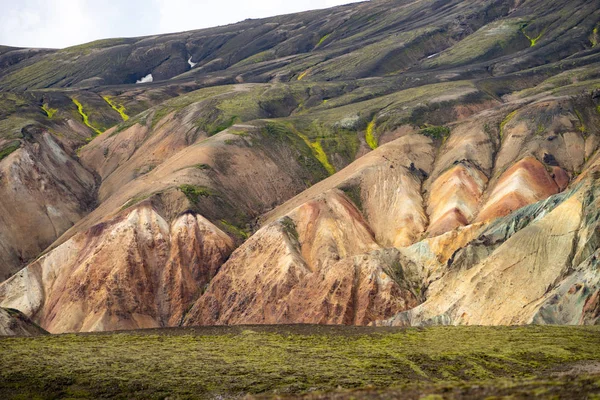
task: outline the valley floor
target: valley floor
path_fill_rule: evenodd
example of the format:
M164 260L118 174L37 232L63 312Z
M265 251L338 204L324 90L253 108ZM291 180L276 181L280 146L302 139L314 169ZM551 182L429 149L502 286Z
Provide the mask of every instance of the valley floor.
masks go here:
M0 398L239 398L256 396L260 398L303 397L314 399L335 398L345 399L356 398L482 398L492 396L511 396L518 398L598 398L600 394L600 327L555 327L551 326L495 327L368 328L352 327L299 325L281 326L201 327L91 334L70 334L0 339Z

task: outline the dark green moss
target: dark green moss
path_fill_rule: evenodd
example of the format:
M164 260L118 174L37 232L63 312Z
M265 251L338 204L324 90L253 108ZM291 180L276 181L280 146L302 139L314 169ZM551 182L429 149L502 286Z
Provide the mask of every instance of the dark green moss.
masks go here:
M0 161L2 160L15 151L20 148L20 143L19 141L16 141L12 142L6 147L0 150Z
M430 126L432 127L427 127L423 129L422 129L420 133L431 138L439 140L439 139L443 139L447 138L450 134L450 128L449 128L445 126Z
M191 202L195 204L199 201L201 197L208 197L214 195L211 189L206 187L187 184L179 186L179 190L181 190Z

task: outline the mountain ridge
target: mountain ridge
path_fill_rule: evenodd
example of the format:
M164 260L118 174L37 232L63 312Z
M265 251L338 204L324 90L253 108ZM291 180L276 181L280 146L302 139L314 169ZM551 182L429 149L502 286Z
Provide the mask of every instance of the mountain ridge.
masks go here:
M557 323L594 325L600 317L596 225L594 214L600 140L600 55L596 37L600 19L600 2L483 1L423 0L360 3L183 33L94 42L57 51L0 49L0 216L0 271L7 280L0 285L0 307L17 308L52 333L187 325L301 323L384 325ZM154 79L152 83L134 84L149 73ZM514 253L525 257L512 266Z

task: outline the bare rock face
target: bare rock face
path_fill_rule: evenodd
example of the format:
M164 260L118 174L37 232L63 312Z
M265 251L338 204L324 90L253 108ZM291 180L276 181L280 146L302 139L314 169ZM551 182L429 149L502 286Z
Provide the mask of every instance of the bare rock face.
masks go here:
M232 250L233 242L229 237L201 216L186 214L175 220L171 225L149 206L142 206L109 223L100 225L74 237L14 276L2 285L2 304L23 310L52 333L145 328L176 324Z
M26 262L34 258L88 212L94 201L95 181L94 176L69 154L49 132L35 129L35 136L28 141L23 142L22 147L0 163L0 223L2 227L0 234L0 278L6 278L19 269Z
M443 277L429 286L426 302L413 309L402 313L382 324L400 325L455 324L504 325L536 323L594 324L600 316L597 305L599 284L598 277L596 236L597 221L585 215L596 215L598 188L594 184L522 209L516 213L496 221L476 239L455 254L449 270Z
M418 304L417 295L403 282L397 282L389 275L399 257L379 251L372 232L355 206L340 191L332 191L302 206L262 229L235 252L185 319L186 325L209 324L251 324L296 323L351 324L364 325ZM257 285L262 289L256 292Z
M0 308L0 336L31 336L45 334L47 333L23 314L17 310L11 309Z
M458 164L440 176L432 185L429 206L430 224L428 230L430 236L438 236L462 226L469 225L476 215L488 178L474 166L467 164Z
M478 216L477 221L485 221L504 216L520 208L546 198L559 192L559 187L542 163L533 157L526 157L515 164L506 171L500 178Z

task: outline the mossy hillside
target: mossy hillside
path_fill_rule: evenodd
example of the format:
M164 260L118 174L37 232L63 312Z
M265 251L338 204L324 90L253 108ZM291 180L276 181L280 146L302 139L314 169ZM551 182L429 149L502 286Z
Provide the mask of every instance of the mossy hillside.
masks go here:
M324 137L320 139L320 143L323 150L328 156L329 161L338 171L342 169L350 163L355 160L359 149L360 143L357 133L355 131L338 128L333 129L334 134L325 135ZM329 129L321 129L322 132L324 130L329 131Z
M238 226L224 219L219 221L218 225L226 232L240 240L244 241L250 237L252 232L245 226Z
M431 33L436 31L435 27L428 27L381 38L375 43L367 44L355 50L323 62L316 63L305 70L297 79L301 80L308 76L314 80L341 80L376 75L383 75L394 72L404 68L412 62L424 56L427 47L422 43Z
M23 67L15 71L4 76L0 80L0 88L8 90L42 89L52 85L57 86L67 86L71 83L80 80L85 76L101 76L105 71L115 69L114 60L111 63L111 57L100 57L88 56L74 52L70 52L61 51L52 54L32 64ZM64 62L74 60L75 59L79 62Z
M180 398L202 398L221 395L301 393L339 389L400 387L417 383L440 385L509 383L539 376L552 369L569 363L600 360L600 335L597 327L564 327L542 326L516 327L439 327L415 329L391 329L305 326L291 327L266 327L208 328L106 334L45 336L30 338L8 338L0 340L0 396L9 399L19 396L65 397Z
M267 130L275 137L280 137L280 135L292 135L302 140L307 147L311 152L312 157L318 161L325 170L330 175L346 166L355 159L360 143L358 138L357 131L329 125L321 123L319 120L311 120L304 118L290 118L271 121L267 124ZM312 161L308 163L312 165Z
M6 141L10 141L24 138L23 132L23 128L32 125L36 125L37 121L30 119L18 117L13 116L5 119L0 119L0 137Z
M198 90L185 95L168 100L159 105L154 107L151 126L154 128L166 116L174 112L178 112L195 103L198 103L209 98L227 93L233 90L231 86L218 86Z
M349 117L358 115L364 124L363 130L371 120L373 115L385 111L385 115L379 115L377 119L379 125L382 119L391 121L386 125L392 125L393 120L400 124L410 116L413 109L436 101L437 98L454 97L458 100L465 94L472 93L477 90L474 84L468 81L455 81L426 85L397 91L393 93L361 101L352 101L354 97L359 94L354 92L329 100L326 104L315 107L311 115L331 124L339 123Z
M600 77L600 72L594 64L593 66L586 66L578 67L565 71L561 68L557 68L557 73L549 77L533 87L514 93L515 97L524 98L532 96L545 92L549 92L553 94L558 94L561 92L568 91L574 88L581 87L587 85L592 89Z
M231 66L232 69L238 68L242 68L247 66L273 60L277 58L276 54L272 50L268 50L253 55Z
M327 61L316 63L307 67L312 67L309 77L313 79L330 80L371 76L382 76L404 72L415 64L433 54L438 53L450 47L472 32L491 22L508 14L510 8L505 4L492 3L483 8L481 4L469 4L457 9L468 28L463 32L456 27L455 20L448 13L425 24L414 26L410 29L397 29L413 24L419 8L423 5L415 4L399 7L389 7L361 15L354 15L341 27L337 27L331 34L332 45L327 46L333 53ZM349 45L344 52L334 53L335 49L341 48L345 45ZM360 42L361 46L349 46ZM497 55L485 51L491 56ZM380 34L387 31L386 35Z
M490 100L488 96L476 90L473 84L469 82L458 81L429 85L405 90L373 99L332 108L325 108L340 99L340 97L331 99L324 105L315 106L310 113L304 112L295 114L288 118L277 120L296 133L312 147L315 155L327 170L331 171L330 165L339 170L354 160L359 146L358 136L363 134L370 148L376 148L378 144L378 136L383 132L392 130L404 124L410 124L425 127L436 124L443 124L454 120L455 116L451 112L454 104L462 102L475 103ZM437 98L443 99L447 96L455 100L439 100L440 106L436 107L438 103ZM327 156L327 161L323 156ZM444 112L439 111L443 108Z
M262 118L275 118L289 115L300 103L306 96L306 89L302 86L280 85L260 85L256 84L243 87L230 86L202 89L166 102L156 109L151 126L156 126L165 116L174 112L195 112L194 124L212 135L225 129L237 122L244 122Z
M20 90L43 89L51 87L67 87L76 85L81 88L93 87L102 84L108 85L112 84L135 83L148 69L152 69L166 62L165 58L170 56L175 58L177 52L170 47L155 43L143 43L139 45L140 39L133 38L129 39L111 39L94 42L49 53L45 57L37 58L20 68L10 70L0 78L0 88L7 90ZM151 49L154 51L143 52L144 47L147 51ZM133 54L136 47L140 50Z
M436 140L440 140L445 141L450 135L451 131L449 127L445 126L427 126L420 131L420 133L426 136Z
M175 77L187 83L204 81L204 73L214 73L215 82L232 82L239 76L249 81L266 82L286 69L294 78L311 68L315 69L303 79L336 79L341 77L380 76L412 69L418 61L458 43L486 25L508 17L512 7L506 2L453 2L452 6L426 2L397 5L378 3L322 10L261 20L247 20L238 24L179 34L161 35L153 38L111 39L46 53L42 56L29 59L17 68L9 68L0 79L0 88L25 90L73 86L93 88L103 85L132 84L142 76L154 71L156 83L147 87L156 87ZM558 47L570 47L569 53L580 51L583 39L588 47L598 22L593 3L580 1L566 3L553 0L546 4L536 1L520 7L517 15L529 24L521 35L524 42L529 42L525 35L535 40L545 28L549 40L558 38ZM536 56L509 62L539 65L540 58ZM187 62L190 55L201 65L190 71ZM259 68L251 68L257 63L265 63ZM491 59L498 54L485 52Z
M330 163L327 155L323 149L322 144L322 138L317 138L312 141L307 135L302 133L298 130L291 124L286 124L285 127L294 133L303 140L308 147L312 150L313 155L321 164L330 175L334 174L336 171L335 167ZM271 123L267 125L266 129L271 131L270 134L279 134L277 130L286 129Z
M307 173L305 180L309 186L328 177L332 167L329 163L327 156L324 152L319 151L323 149L318 141L314 142L289 122L277 121L269 121L264 123L259 131L260 139L252 138L253 145L261 146L268 152L274 151L279 152L284 151L294 157L298 163Z
M453 66L466 64L486 57L490 58L504 55L516 52L528 47L529 43L523 36L520 31L524 21L517 19L507 19L488 24L463 40L462 40L447 50L434 57L428 58L423 62L423 66L428 67Z
M30 105L24 96L9 92L0 92L0 119L5 118L18 112L22 113L28 111L27 109Z
M73 53L79 55L85 55L90 53L95 50L99 50L104 48L126 44L131 43L136 39L126 38L115 38L113 39L103 39L90 42L65 48L63 51L66 53Z
M388 132L407 124L423 128L429 125L442 125L456 120L454 105L464 103L475 104L492 99L475 88L474 84L470 82L459 81L428 85L416 88L407 89L373 99L324 110L322 106L316 107L310 116L314 123L318 123L332 132L340 131L353 132L357 135L364 135L366 142L372 149L378 147L378 137L384 132ZM307 123L299 116L294 116L290 119L303 132L307 131ZM338 97L327 102L326 106L336 102ZM313 139L309 131L308 136Z

